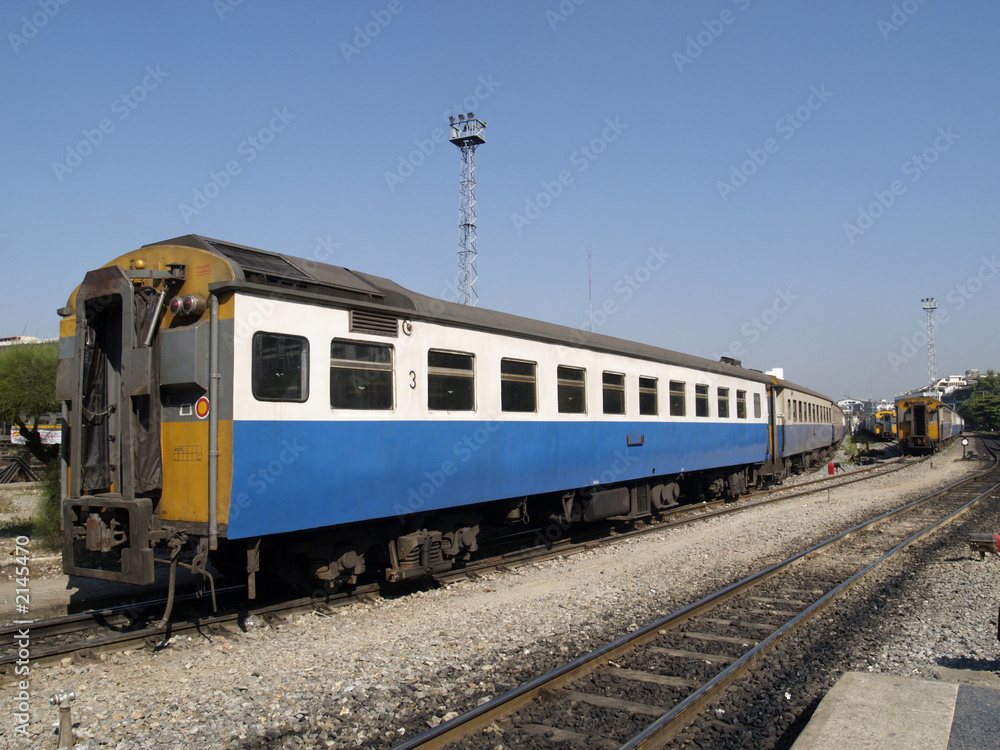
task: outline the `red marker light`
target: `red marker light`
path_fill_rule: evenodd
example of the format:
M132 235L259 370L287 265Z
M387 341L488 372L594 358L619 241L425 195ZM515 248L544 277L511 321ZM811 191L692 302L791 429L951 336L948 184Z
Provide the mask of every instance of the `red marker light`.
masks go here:
M210 403L207 397L203 397L199 398L195 405L195 414L200 419L204 419L209 415L210 409Z

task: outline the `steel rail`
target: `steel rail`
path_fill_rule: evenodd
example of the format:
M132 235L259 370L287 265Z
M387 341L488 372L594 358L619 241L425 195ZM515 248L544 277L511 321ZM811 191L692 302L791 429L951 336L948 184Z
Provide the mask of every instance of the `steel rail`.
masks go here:
M530 705L547 692L554 691L587 675L613 660L656 638L660 630L667 626L675 627L685 621L714 608L798 561L816 553L860 531L982 478L997 468L998 460L994 454L994 463L990 468L858 524L767 568L742 579L547 673L539 676L453 719L412 737L394 746L391 750L438 750ZM751 667L774 645L794 629L789 623L782 627L674 707L621 749L655 747L657 735L668 740L664 732L680 732L678 724L685 723L745 671ZM902 542L878 560L840 584L800 613L793 621L812 616L880 564L941 525L965 512L999 485L995 485L955 511Z
M162 649L173 635L219 628L234 624L242 628L245 619L255 615L266 618L305 611L326 605L338 608L379 595L379 585L372 583L318 599L313 597L272 604L250 610L245 609L123 631L72 643L66 643L33 649L33 662L42 666L52 664L69 655L108 652L143 646ZM814 489L790 494L778 494L764 499L703 512L682 519L668 520L598 538L585 538L581 541L559 540L547 545L539 545L473 562L462 567L433 576L432 580L439 584L451 583L491 571L502 571L559 557L564 557L695 522L813 493L820 490ZM87 626L84 621L98 622L109 611L122 611L149 606L161 606L163 599L148 603L130 604L35 622L31 627L33 638L83 631ZM841 482L838 486L876 477L914 464L905 464L878 474L867 473L862 477L856 477L861 471L850 472L850 480ZM0 643L11 641L18 628L10 626L0 629ZM17 657L5 654L0 657L0 675ZM794 490L803 485L828 481L824 479L795 485ZM192 600L196 595L192 594L185 597Z
M768 655L774 647L820 613L832 602L855 586L864 577L906 548L930 534L938 528L962 515L999 487L998 482L946 516L925 527L894 547L883 555L833 588L793 618L765 638L749 651L703 685L627 743L621 746L620 750L644 750L662 747L694 720L701 712L735 681L745 674L761 659ZM929 500L944 493L940 492L925 499Z

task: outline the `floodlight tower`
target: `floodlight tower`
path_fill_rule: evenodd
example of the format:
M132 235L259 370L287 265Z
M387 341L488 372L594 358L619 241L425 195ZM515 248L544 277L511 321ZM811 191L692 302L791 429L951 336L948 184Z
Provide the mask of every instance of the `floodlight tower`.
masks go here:
M928 372L929 384L933 385L937 379L937 370L934 315L937 305L935 298L922 298L923 309L927 312L927 335L928 357Z
M486 123L475 118L471 112L464 115L450 116L451 130L451 142L461 149L460 204L460 234L458 256L458 294L460 303L475 307L479 304L478 287L478 260L476 218L475 148L485 142L483 135Z

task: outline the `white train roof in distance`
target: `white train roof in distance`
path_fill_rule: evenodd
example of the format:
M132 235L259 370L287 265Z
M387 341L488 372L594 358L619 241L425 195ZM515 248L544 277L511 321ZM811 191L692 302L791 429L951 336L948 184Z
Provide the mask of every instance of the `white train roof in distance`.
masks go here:
M441 322L506 335L544 341L560 345L626 355L657 362L677 365L761 383L779 382L782 386L832 402L823 394L759 371L653 346L492 310L449 302L414 292L384 278L329 264L191 234L143 246L177 245L197 248L224 257L233 268L235 280L224 280L209 285L215 291L235 290L299 300L327 306L350 306L395 313L404 318Z

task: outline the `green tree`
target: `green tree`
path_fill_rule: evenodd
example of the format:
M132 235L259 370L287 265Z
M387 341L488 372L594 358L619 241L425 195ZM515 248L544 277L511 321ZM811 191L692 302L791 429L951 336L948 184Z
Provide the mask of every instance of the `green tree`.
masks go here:
M1000 374L989 368L984 376L980 377L974 390L974 394L985 394L989 395L1000 396Z
M59 446L43 445L38 428L39 421L45 414L58 410L59 404L55 398L56 367L58 358L58 345L54 343L40 344L20 344L0 348L0 420L18 425L30 452L46 465L42 479L42 500L38 511L33 518L30 532L44 548L58 549L61 537L60 467L58 462ZM33 423L30 428L25 422Z
M55 397L55 384L58 347L56 343L40 344L21 344L0 348L0 419L18 426L31 453L46 465L59 454L59 447L43 445L38 430L39 421L46 414L60 409ZM28 427L27 422L31 422L32 426Z
M958 413L966 421L966 426L975 429L995 430L1000 428L1000 395L976 392L958 407Z

